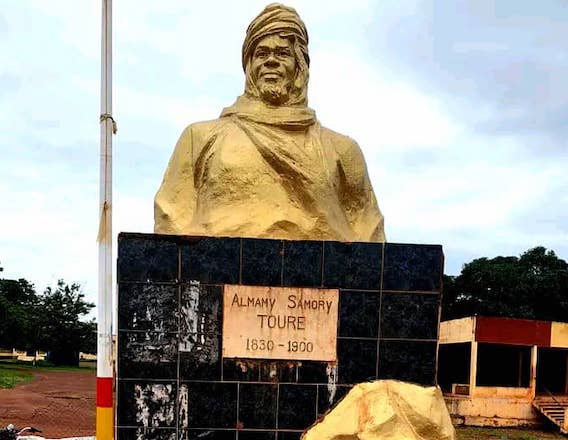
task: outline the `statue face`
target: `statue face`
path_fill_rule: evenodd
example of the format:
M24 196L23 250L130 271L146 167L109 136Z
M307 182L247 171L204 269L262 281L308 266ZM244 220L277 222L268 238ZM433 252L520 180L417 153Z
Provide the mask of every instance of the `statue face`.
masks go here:
M262 100L271 105L280 105L285 104L288 100L291 88L293 84L296 72L296 61L293 48L293 44L290 39L281 37L277 35L271 35L261 39L257 44L253 53L251 61L251 73Z

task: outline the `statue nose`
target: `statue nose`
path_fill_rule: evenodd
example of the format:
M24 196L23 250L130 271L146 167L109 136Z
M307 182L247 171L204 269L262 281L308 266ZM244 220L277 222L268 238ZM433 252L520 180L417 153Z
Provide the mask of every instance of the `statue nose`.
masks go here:
M268 66L278 66L279 64L279 62L272 52L266 59L264 64Z

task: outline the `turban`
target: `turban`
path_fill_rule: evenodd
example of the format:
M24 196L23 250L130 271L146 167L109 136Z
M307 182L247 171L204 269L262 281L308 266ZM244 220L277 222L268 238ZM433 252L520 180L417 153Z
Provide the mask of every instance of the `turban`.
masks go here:
M295 37L296 44L299 46L305 65L309 67L309 57L307 49L308 41L308 34L305 26L295 9L276 3L269 5L252 21L247 29L246 35L242 49L242 64L245 71L247 64L258 41L264 37L275 34Z

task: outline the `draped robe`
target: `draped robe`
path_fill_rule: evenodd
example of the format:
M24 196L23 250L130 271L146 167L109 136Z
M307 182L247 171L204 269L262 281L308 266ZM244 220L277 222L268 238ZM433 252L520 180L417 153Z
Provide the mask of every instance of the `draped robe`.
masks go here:
M155 199L155 232L167 234L221 236L350 241L384 241L383 217L379 210L360 149L353 140L321 126L310 108L270 107L259 101L242 96L216 120L196 123L187 127L180 136Z

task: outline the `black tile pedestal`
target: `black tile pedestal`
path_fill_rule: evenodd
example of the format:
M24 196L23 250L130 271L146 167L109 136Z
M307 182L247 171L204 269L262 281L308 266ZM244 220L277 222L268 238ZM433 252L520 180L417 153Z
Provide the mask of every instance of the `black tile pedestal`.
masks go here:
M441 246L430 245L269 240L265 239L192 237L121 233L118 244L118 373L117 396L118 440L141 439L192 440L298 440L302 432L327 411L358 382L378 379L397 379L427 385L435 384L437 347L443 255ZM243 359L223 359L222 354L222 293L224 284L324 288L339 288L339 309L337 327L337 362Z

